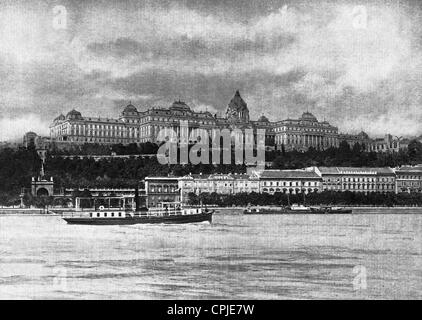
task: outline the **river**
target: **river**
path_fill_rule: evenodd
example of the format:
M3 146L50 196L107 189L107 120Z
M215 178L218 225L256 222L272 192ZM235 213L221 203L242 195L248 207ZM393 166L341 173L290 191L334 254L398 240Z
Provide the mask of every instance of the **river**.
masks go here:
M205 223L186 225L83 226L68 225L57 216L0 215L0 299L407 299L422 299L422 214L290 215L246 216L233 212L215 214L212 224Z

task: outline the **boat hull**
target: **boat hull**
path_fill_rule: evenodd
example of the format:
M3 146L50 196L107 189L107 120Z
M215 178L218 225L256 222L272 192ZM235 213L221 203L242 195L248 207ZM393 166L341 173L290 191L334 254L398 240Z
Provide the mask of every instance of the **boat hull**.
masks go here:
M211 223L212 221L212 212L208 213L195 214L183 215L157 216L139 216L120 218L100 218L66 217L62 218L69 224L90 225L123 225L146 224L177 224L194 223L203 222L207 221Z
M350 214L352 213L352 209L330 209L326 210L322 209L304 210L300 210L280 209L261 209L258 211L254 210L250 211L249 210L245 210L242 212L246 215L256 215L277 214Z

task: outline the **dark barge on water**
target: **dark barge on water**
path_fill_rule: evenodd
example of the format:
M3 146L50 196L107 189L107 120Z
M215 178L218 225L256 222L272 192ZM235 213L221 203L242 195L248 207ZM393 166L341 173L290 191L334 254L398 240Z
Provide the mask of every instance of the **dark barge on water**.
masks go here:
M135 206L129 204L126 197L107 197L85 198L76 198L76 205L74 210L62 213L62 217L68 224L91 225L123 225L146 224L179 224L205 222L205 221L212 222L212 215L215 211L201 207L197 208L189 207L184 207L182 203L178 202L162 202L156 207L139 207L137 197L135 194ZM90 201L94 202L93 208L84 208L80 207L81 201L89 202ZM100 200L101 205L97 205Z
M344 208L340 207L322 206L313 206L295 205L290 206L273 207L265 208L251 208L253 207L248 208L243 211L244 214L349 214L353 212L352 209Z

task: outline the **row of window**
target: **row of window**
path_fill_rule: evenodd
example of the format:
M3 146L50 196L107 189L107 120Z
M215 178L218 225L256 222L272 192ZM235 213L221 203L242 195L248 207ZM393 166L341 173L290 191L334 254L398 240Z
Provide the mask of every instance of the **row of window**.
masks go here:
M209 187L206 187L202 188L183 188L182 191L184 193L191 193L189 192L198 193L204 192L211 193L215 192L218 193L232 193L251 192L259 192L259 188L257 187L253 187L247 188L243 187L233 188L222 188L224 187L218 188Z
M112 213L103 212L103 217L122 217L122 213L120 212L115 212L117 213L111 212ZM90 213L90 217L95 217L93 216L100 217L101 215L101 213L99 212L95 213L97 214L94 213Z
M377 178L373 177L369 178L370 177L365 177L353 178L347 177L342 179L344 180L342 181L351 182L376 182L377 180ZM386 178L388 177L379 178L378 181L385 182L394 182L394 177ZM330 180L330 178L329 177L326 181L330 182L331 181L340 181L340 179L339 178Z
M389 145L391 146L388 146L388 144L378 144L372 145L370 146L370 150L385 150L398 148L398 144L399 143L395 142Z
M276 132L294 131L309 132L329 133L333 134L338 132L330 129L321 128L317 128L299 127L288 127L284 126L282 127L275 127L274 130Z
M66 136L62 137L61 137L57 140L62 141L83 142L104 143L126 143L147 142L140 140L136 139L124 138L93 138L87 137L89 138L83 137L72 137L68 139L67 138Z
M394 185L386 184L379 185L371 184L343 184L343 189L363 189L361 190L370 189L376 189L377 185L379 189L393 189L394 187Z
M172 193L179 191L177 189L179 188L175 187L162 187L150 186L149 190L151 191L149 192L155 192L162 193L160 192L169 193L167 192Z
M326 146L330 145L331 146L335 146L339 143L338 142L334 137L316 136L290 135L277 135L275 139L276 143L281 144L279 143L294 144L313 145L317 145L321 144Z
M183 120L174 116L174 114L170 114L173 116L169 117L148 117L134 118L136 119L124 117L122 118L124 122L129 123L144 123L152 121L167 122L171 122L181 120ZM215 121L207 120L198 120L190 118L189 121L191 123L203 124L208 125L215 125ZM158 114L157 110L154 114ZM198 114L194 116L198 117Z
M284 188L283 189L279 188L264 188L263 187L262 192L267 193L281 192L284 193L300 193L304 192L306 193L317 192L320 190L316 188L313 189L311 188L300 189L298 188L293 189L293 188L288 189Z
M398 174L397 179L417 179L422 180L422 172L421 175L399 175Z
M407 182L409 181L400 181L396 183L398 184L396 185L401 186L418 186L422 185L422 180L421 182L415 181Z
M318 186L319 184L319 182L308 182L292 181L286 182L288 181L272 181L268 182L263 182L263 186Z

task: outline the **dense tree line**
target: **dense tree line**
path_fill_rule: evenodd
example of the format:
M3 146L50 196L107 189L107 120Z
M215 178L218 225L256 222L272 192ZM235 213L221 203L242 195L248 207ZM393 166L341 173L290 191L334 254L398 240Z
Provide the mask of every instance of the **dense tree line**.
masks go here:
M26 149L22 148L17 150L7 148L7 149L0 150L0 205L8 205L19 204L19 195L22 187L30 187L31 177L36 176L39 172L41 166L41 162L35 149L31 148Z
M68 187L134 187L147 176L182 176L191 173L199 173L208 174L217 172L230 173L228 172L239 173L245 172L246 169L244 165L194 165L190 164L186 165L163 165L158 162L156 158L137 158L133 157L125 158L118 158L102 159L96 162L93 158L73 159L55 157L48 157L46 163L46 173L54 177L57 186Z
M416 140L412 140L407 149L395 153L365 152L365 146L358 143L351 147L346 141L341 142L338 148L333 147L325 150L317 150L311 147L306 152L294 151L285 152L283 147L282 150L267 151L265 156L266 162L272 162L273 168L286 169L294 169L312 166L322 166L383 167L387 166L394 167L404 164L415 164L422 163L422 143ZM62 150L55 148L49 151L49 155L109 155L113 154L120 155L131 155L156 154L159 148L157 144L147 142L139 144L133 143L127 145L119 144L110 145L98 144L91 144L87 143ZM212 157L210 150L209 159L211 163ZM222 163L222 152L220 156L220 163ZM232 159L234 159L234 153L232 149Z
M313 193L309 194L304 197L303 194L293 194L289 195L281 193L276 193L272 195L266 193L262 194L253 192L249 193L230 194L204 193L197 195L194 193L188 193L189 204L194 205L215 205L224 207L231 206L262 205L260 206L271 205L287 205L295 203L310 205L340 205L347 206L362 205L385 206L422 206L422 194L418 193L402 193L398 194L392 193L370 193L366 194L362 193L325 191L320 193Z
M317 150L311 147L307 152L292 151L288 152L280 151L267 152L266 161L272 161L273 168L284 169L295 169L313 166L329 166L372 167L394 167L406 164L417 164L422 163L422 143L416 140L412 140L407 149L394 153L370 152L365 152L365 147L357 143L352 148L345 141L341 142L338 148L331 148L324 150Z
M86 143L79 145L73 145L63 149L57 148L57 146L53 146L49 151L50 156L51 155L112 155L113 153L117 155L131 155L152 154L156 154L159 146L156 144L149 142L139 144L133 143L125 145L121 144L112 144L110 145L94 143Z

